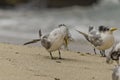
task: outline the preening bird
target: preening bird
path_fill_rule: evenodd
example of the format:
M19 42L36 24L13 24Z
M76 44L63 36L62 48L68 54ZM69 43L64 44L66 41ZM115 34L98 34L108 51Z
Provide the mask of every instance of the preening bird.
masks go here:
M62 24L61 25L60 24L58 28L56 28L48 34L46 35L42 35L41 30L39 30L40 39L35 39L31 41L24 44L25 45L38 42L39 41L41 41L41 45L50 53L51 59L53 59L52 52L58 50L59 52L59 59L61 59L61 54L60 49L62 45L68 46L68 39L70 36L69 35L69 31L66 25Z
M118 42L118 44L117 42L115 46L113 46L113 47L111 51L110 51L108 56L106 58L106 62L109 64L113 62L114 61L116 61L119 66L119 62L120 52L120 42Z
M91 34L85 33L78 30L75 30L84 36L86 40L92 44L92 46L93 46L97 49L101 51L101 55L103 56L107 56L105 54L105 50L111 48L112 47L114 43L114 38L113 33L116 29L117 31L117 28L110 28L103 26L99 26L98 31Z

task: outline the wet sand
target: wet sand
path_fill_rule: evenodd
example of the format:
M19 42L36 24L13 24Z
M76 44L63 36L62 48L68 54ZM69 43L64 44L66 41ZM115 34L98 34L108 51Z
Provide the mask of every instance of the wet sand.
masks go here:
M85 52L80 53L74 52L76 51L71 51L61 50L62 56L63 59L61 60L58 59L58 51L53 52L53 56L57 59L53 60L51 60L49 54L45 49L41 47L16 45L4 43L0 43L0 80L112 80L111 78L112 70L115 64L115 63L110 65L106 64L105 60L107 60L104 58L99 56L101 55L87 54L83 53Z

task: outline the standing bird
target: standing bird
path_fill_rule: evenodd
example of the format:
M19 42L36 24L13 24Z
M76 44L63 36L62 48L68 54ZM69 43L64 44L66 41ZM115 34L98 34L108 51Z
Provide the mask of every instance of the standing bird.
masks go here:
M98 32L93 34L89 34L82 32L78 30L75 30L84 36L88 42L90 42L92 45L93 46L97 49L100 50L102 56L105 57L106 55L105 54L105 50L108 49L113 46L114 42L113 30L114 31L118 29L116 28L110 28L103 26L99 26Z
M119 65L119 61L120 53L120 42L118 43L116 43L116 44L109 53L109 54L106 58L106 62L109 64L113 62L113 60L117 62L118 66Z
M67 47L68 43L68 33L69 35L68 31L69 31L66 25L62 24L60 25L59 26L59 27L50 32L48 35L42 35L41 30L39 30L40 39L36 39L31 41L24 44L25 45L33 43L40 41L41 41L41 45L50 53L51 59L54 59L52 55L52 52L58 50L59 52L59 59L61 59L61 54L60 49L62 45L66 45Z
M120 65L119 65L115 66L115 68L113 70L112 76L112 80L120 80Z

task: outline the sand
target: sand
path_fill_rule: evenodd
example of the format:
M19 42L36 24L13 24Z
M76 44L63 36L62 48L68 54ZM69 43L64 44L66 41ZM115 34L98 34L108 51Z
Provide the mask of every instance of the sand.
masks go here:
M112 70L115 64L116 63L110 65L105 62L106 58L100 57L100 55L96 55L92 54L92 55L81 53L79 53L72 51L61 50L62 56L63 59L61 60L58 59L58 51L53 52L53 56L57 59L53 60L51 60L48 52L42 47L38 47L32 46L34 47L28 46L17 45L2 43L0 43L0 80L112 80L111 78Z

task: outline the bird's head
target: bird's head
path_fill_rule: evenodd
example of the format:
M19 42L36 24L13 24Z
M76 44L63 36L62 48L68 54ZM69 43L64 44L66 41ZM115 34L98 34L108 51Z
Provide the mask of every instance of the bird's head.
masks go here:
M105 26L99 26L99 32L108 32L112 33L117 30L119 30L117 28L113 27L110 28Z

